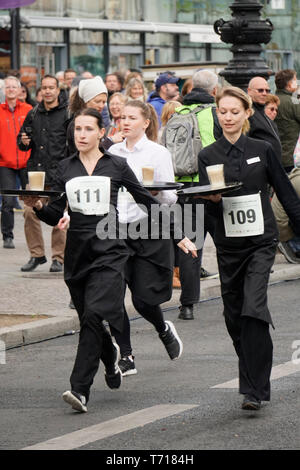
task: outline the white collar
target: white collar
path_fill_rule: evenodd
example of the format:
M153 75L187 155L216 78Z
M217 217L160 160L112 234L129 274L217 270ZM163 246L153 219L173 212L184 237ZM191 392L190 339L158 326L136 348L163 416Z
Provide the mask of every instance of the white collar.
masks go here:
M138 142L136 142L132 150L129 150L126 145L126 139L120 144L120 148L125 152L126 152L130 153L136 151L141 151L145 149L145 143L146 145L149 141L145 133Z

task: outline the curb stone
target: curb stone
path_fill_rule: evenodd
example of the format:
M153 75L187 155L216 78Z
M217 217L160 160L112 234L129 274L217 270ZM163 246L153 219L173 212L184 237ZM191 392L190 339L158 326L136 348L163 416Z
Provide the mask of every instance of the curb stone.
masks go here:
M64 335L69 332L77 331L79 328L79 321L76 312L74 311L66 316L57 316L49 315L50 318L3 328L0 328L0 341L4 342L6 349L22 346ZM300 265L294 265L280 264L274 267L274 271L271 275L269 285L275 284L278 282L300 279ZM219 279L211 279L213 280L201 281L201 301L217 298L221 295ZM171 300L162 305L162 310L179 307L180 302L179 300L181 291L180 289L174 289ZM130 318L135 317L137 314L130 301L130 294L126 300L126 308Z

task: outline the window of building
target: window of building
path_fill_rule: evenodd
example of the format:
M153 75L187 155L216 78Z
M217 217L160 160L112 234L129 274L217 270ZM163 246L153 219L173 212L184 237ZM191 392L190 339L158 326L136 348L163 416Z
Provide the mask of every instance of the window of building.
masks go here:
M107 0L105 3L105 15L108 19L113 20L125 20L130 21L137 20L141 20L142 16L141 0ZM151 0L150 4L152 5L153 0Z

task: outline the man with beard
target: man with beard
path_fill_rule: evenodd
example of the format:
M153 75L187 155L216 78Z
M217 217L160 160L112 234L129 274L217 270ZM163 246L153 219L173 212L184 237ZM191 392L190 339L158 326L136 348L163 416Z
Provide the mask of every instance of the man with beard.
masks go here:
M164 104L168 101L172 100L176 100L179 96L178 82L181 79L167 72L164 72L159 75L155 82L155 86L156 90L149 96L148 101L154 108L157 114L159 120L159 124L161 127L161 115Z

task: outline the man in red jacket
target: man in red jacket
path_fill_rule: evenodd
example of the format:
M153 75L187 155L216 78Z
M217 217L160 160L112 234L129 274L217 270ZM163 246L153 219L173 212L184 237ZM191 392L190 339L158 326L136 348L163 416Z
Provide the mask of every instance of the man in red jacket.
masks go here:
M17 137L26 116L32 106L24 102L19 101L18 97L21 86L20 82L16 77L10 76L5 79L4 93L5 91L5 103L0 104L0 189L15 189L16 185L16 176L19 175L22 187L25 188L26 184L26 167L27 161L30 155L30 151L20 151L17 145ZM13 240L14 216L14 198L2 196L1 229L3 239L3 248L15 248Z

